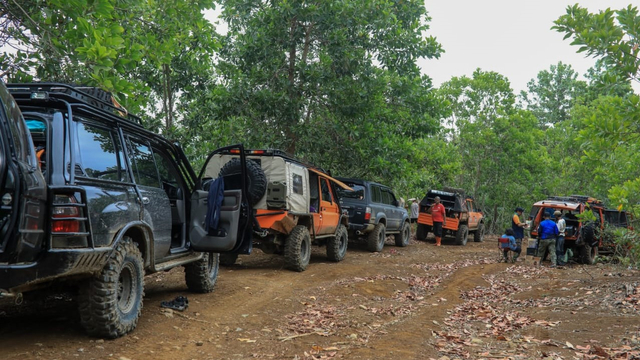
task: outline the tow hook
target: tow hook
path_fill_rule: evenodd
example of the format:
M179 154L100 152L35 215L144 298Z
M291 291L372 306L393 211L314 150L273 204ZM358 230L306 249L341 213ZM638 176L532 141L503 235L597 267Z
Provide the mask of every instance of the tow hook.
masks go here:
M255 234L262 238L264 238L268 236L268 231L266 230L263 230L259 231L254 231Z

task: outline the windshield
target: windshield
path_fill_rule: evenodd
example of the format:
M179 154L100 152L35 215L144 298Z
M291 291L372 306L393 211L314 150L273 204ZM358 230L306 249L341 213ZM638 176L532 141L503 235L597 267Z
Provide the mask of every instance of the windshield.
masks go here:
M346 183L347 185L353 189L353 191L343 190L345 189L338 188L338 195L340 198L344 198L360 200L364 200L365 193L365 189L364 186L356 184L350 183Z

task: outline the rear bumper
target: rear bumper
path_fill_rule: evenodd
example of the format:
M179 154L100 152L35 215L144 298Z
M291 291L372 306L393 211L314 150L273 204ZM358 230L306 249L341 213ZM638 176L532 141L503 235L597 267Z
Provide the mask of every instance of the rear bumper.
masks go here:
M10 293L16 293L30 290L34 286L46 283L51 282L57 279L74 275L92 274L102 269L111 251L110 247L103 248L91 248L75 249L53 250L47 251L37 262L22 264L0 264L0 290L4 290Z
M358 231L362 233L372 232L375 226L374 224L355 224L350 222L349 225L349 230L354 231Z

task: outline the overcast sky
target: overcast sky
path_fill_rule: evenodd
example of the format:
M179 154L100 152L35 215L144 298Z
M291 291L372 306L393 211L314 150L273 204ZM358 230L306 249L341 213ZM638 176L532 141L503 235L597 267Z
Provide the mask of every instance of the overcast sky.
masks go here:
M507 77L516 93L526 89L527 82L536 77L539 71L549 69L550 65L562 62L570 65L582 76L596 61L576 53L578 46L570 46L571 39L563 40L563 34L550 29L557 18L565 14L567 6L577 3L593 12L609 8L616 10L626 7L630 4L640 7L640 0L439 0L425 0L425 6L431 18L429 35L435 36L446 52L437 60L420 60L419 64L425 74L429 75L437 86L455 76L471 76L476 67L486 71L495 71Z

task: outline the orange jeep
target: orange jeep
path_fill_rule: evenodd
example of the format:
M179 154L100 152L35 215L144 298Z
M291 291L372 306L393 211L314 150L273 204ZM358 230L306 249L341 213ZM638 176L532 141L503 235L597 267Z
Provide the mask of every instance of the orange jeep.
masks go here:
M417 231L416 236L418 240L426 240L428 232L432 231L433 221L430 213L427 212L433 203L436 196L439 196L446 211L446 224L443 228L443 237L449 236L454 237L457 245L466 245L469 232L474 232L474 242L479 242L483 241L484 231L484 219L482 211L476 205L472 196L465 195L464 190L452 188L444 188L444 191L438 190L430 190L420 203Z
M329 260L337 262L345 258L348 242L347 228L349 219L342 212L337 195L336 187L352 190L351 188L330 176L321 169L301 162L278 150L245 150L248 200L252 208L253 235L243 243L248 244L234 252L221 254L220 261L222 265L233 265L239 254L250 254L253 246L260 248L264 253L284 255L286 268L296 271L304 271L309 264L312 244L319 245L326 245ZM218 153L207 161L205 177L214 178L223 177L225 190L236 187L241 188L241 162L238 149Z

